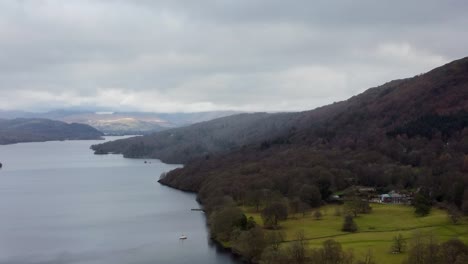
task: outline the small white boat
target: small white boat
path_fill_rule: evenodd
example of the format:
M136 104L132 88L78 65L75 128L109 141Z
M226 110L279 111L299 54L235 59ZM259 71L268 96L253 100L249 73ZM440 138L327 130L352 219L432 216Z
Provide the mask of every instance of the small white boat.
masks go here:
M184 240L188 238L186 237L188 236L182 235L178 238L181 240Z

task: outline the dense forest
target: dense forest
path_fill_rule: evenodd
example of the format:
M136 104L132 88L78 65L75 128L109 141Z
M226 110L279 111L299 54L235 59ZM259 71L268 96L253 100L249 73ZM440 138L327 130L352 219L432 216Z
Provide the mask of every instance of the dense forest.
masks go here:
M433 204L443 205L461 213L468 214L468 81L468 58L464 58L412 78L392 81L346 100L306 112L283 114L255 114L229 117L149 136L94 146L96 152L119 152L131 157L156 157L165 161L187 163L184 167L162 175L160 182L179 189L197 192L199 200L210 215L215 216L230 204L253 206L262 209L262 213L275 215L272 227L282 217L285 205L289 208L312 208L331 201L330 195L356 185L375 187L380 194L392 190L404 190L416 194L415 203L419 203L423 215ZM242 222L230 226L248 230L256 230L250 222L241 218ZM211 226L215 226L216 217L210 217ZM173 156L167 155L166 151L175 151ZM246 119L250 122L234 122Z
M74 123L69 124L64 122L45 119L29 118L8 119L0 119L0 144L10 144L22 142L38 142L56 140L101 139L104 134L89 125Z

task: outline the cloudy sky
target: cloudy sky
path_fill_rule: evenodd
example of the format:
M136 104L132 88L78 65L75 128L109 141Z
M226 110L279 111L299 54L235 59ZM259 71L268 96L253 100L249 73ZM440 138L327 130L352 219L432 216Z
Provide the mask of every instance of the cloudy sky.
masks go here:
M189 0L185 1L125 0L1 0L0 5L0 109L16 109L42 111L67 107L83 107L120 110L160 111L164 112L222 110L269 111L285 111L304 110L341 100L393 79L410 77L451 61L468 55L468 3L464 0L367 1L346 0L336 1L300 0L296 1L274 0Z

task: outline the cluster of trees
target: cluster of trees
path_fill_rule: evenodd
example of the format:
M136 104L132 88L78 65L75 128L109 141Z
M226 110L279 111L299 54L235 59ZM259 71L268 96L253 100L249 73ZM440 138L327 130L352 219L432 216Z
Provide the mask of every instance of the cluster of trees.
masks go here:
M208 199L204 204L205 210L209 216L208 220L212 237L222 243L228 243L241 246L235 241L247 239L259 234L259 228L252 217L247 218L234 199L228 196L212 199ZM261 199L261 205L257 204L257 208L261 213L264 228L272 230L278 230L280 226L280 221L286 220L290 211L287 199L269 192L265 191L266 200Z
M321 247L311 249L307 244L302 232L298 232L296 240L282 247L266 247L262 254L259 262L263 264L287 264L291 263L296 264L376 264L371 253L360 259L355 257L352 251L347 251L342 248L341 244L333 240L328 240L324 241Z
M293 240L284 244L285 236L280 227L280 221L286 220L291 213L297 211L293 208L297 204L307 204L297 197L291 200L283 196L278 192L273 192L269 190L263 190L259 192L253 192L249 195L245 202L257 210L261 214L263 225L258 225L252 217L247 218L244 212L240 209L238 201L229 196L205 199L204 203L208 218L212 238L223 244L228 244L234 252L251 262L270 263L363 263L370 264L374 262L371 254L363 260L356 260L351 251L343 251L340 244L332 240L325 242L322 248L312 250L308 247L304 232L299 232ZM353 197L343 205L344 218L343 231L350 232L357 232L357 226L353 219L354 214L369 213L370 207L367 201ZM318 221L322 216L321 211L317 209L313 215ZM308 200L307 208L318 203Z
M288 208L286 203L276 201L266 206L263 210L261 214L263 222L265 227L275 229L279 227L279 221L284 220L286 220L288 216Z
M355 217L357 217L359 213L360 214L367 214L371 212L372 211L372 207L370 206L369 201L367 198L363 198L359 196L351 196L346 199L345 206L346 213Z
M295 240L284 244L285 236L281 230L267 231L256 226L248 230L239 232L234 232L233 239L231 243L233 251L243 256L246 261L265 264L374 264L376 263L371 252L362 258L356 258L352 251L343 249L340 243L333 240L328 240L324 241L321 247L315 248L309 247L303 231L299 231L296 235Z
M212 212L209 219L210 228L212 237L220 241L227 242L233 240L233 234L237 234L239 232L246 231L256 227L255 221L251 218L247 218L239 207L231 206L226 207Z
M410 242L410 246L407 259L402 264L457 264L468 263L468 246L458 239L452 239L440 244L432 234L416 233Z
M403 264L455 264L468 263L468 246L461 241L454 238L442 243L439 243L434 235L431 233L416 232L409 242L409 248L407 251L408 245L408 241L400 234L394 237L390 252L393 254L398 254L406 252L408 253L406 258L403 262Z
M290 209L287 198L282 197L277 193L271 193L264 191L267 199L262 201L259 207L263 222L263 226L258 225L252 217L247 217L232 198L228 196L221 197L218 199L209 199L205 204L206 213L209 215L208 220L211 236L217 241L223 244L228 244L234 252L240 255L246 260L252 262L271 263L357 263L351 253L343 251L340 244L331 240L324 243L324 248L311 250L307 245L306 239L303 232L299 232L293 240L285 244L285 235L280 228L279 221L287 219ZM316 219L321 219L322 213L316 209L315 214ZM334 262L322 262L326 260Z

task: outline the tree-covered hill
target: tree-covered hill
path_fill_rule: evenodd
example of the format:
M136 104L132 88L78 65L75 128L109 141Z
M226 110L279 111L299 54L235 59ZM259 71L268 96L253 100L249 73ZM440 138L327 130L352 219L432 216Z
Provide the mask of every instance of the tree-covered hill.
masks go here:
M347 100L304 112L281 114L268 114L262 113L233 116L146 136L102 144L93 147L98 153L118 152L130 157L154 157L170 162L182 162L186 166L161 175L160 183L183 190L196 192L207 213L212 237L225 245L231 245L233 250L250 260L268 259L268 249L249 250L267 233L257 226L255 218L247 218L241 208L250 208L260 215L264 228L277 229L282 221L289 221L288 214L304 213L329 202L336 202L331 194L342 194L358 186L366 186L378 193L386 193L394 189L410 195L416 208L415 213L420 216L429 214L432 205L447 208L452 219L459 217L462 212L468 214L468 58L464 58L412 78L393 81L366 91ZM365 214L371 211L368 201L371 197L350 193L345 199L345 208L365 208ZM358 229L351 214L346 214L343 228L337 232L354 232ZM294 256L293 245L286 252L286 260Z
M468 133L466 118L468 114L468 57L435 69L427 73L403 80L393 81L367 91L348 100L306 112L289 114L287 126L282 131L288 133L275 138L259 140L223 155L216 155L191 161L182 168L170 172L160 182L177 188L199 192L199 196L203 202L226 195L243 202L255 191L266 189L279 192L282 196L291 199L300 195L304 186L317 186L324 201L330 193L358 184L377 187L381 190L400 189L418 190L426 187L432 201L447 202L468 210Z
M185 163L195 158L206 157L214 154L225 153L241 146L250 144L268 139L274 139L282 135L286 135L292 126L293 118L298 113L281 113L277 114L259 113L242 114L220 118L210 121L198 123L190 126L172 129L144 136L120 140L92 146L97 153L122 153L125 157L138 158L144 158L148 157L160 159L166 162L175 163Z
M468 109L468 57L432 70L428 73L405 79L392 81L378 87L372 88L361 94L347 100L304 112L271 114L261 113L235 115L189 126L152 134L148 136L128 139L92 146L99 153L115 152L123 154L127 157L150 157L173 163L185 163L193 159L215 154L224 153L252 144L264 143L264 147L277 143L318 144L325 142L352 148L378 141L387 135L395 137L423 117L431 116L438 121L450 119L450 115L463 115L462 111ZM424 134L437 134L441 127L437 126ZM410 136L418 131L408 132Z
M37 119L19 118L10 120L4 119L0 119L0 144L10 144L22 142L38 142L54 140L67 140L98 139L102 138L103 133L88 125L73 123L69 124L64 122L45 119Z
M463 58L415 77L392 81L378 87L372 88L347 100L305 112L272 114L262 113L236 115L144 136L92 146L97 153L117 152L129 157L153 157L168 162L187 164L184 168L171 172L160 182L177 188L200 192L200 198L226 195L243 200L249 192L261 189L277 190L284 197L292 198L298 196L304 186L318 186L322 199L326 199L329 194L355 184L374 186L383 189L412 189L429 188L433 201L445 201L456 204L460 208L468 196L465 190L468 183L468 132L467 126L468 100L468 58Z

